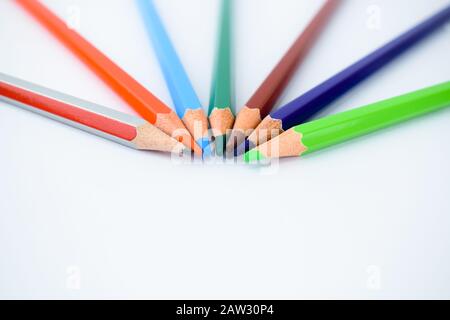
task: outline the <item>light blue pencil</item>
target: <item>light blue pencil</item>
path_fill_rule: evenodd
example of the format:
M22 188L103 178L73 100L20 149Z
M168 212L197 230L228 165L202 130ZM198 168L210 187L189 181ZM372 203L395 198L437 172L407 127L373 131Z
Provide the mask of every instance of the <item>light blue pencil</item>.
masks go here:
M210 154L210 139L208 133L208 121L204 110L172 43L166 31L156 8L153 0L136 0L138 5L162 70L174 104L177 114L181 118L199 146L201 147L205 155Z

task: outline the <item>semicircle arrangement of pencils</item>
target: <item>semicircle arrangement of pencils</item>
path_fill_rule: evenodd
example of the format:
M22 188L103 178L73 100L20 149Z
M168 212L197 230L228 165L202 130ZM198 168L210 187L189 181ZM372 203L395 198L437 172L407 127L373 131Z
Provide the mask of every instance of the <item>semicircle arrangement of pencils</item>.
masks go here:
M38 0L13 0L51 34L133 109L138 113L140 117L119 112L0 72L0 100L10 104L135 149L179 153L191 152L203 157L215 154L220 157L242 156L246 163L264 163L273 159L302 156L445 108L450 107L450 82L446 82L340 113L310 121L313 117L406 52L417 46L426 38L450 21L450 5L431 16L285 105L275 109L277 102L321 35L327 32L327 26L338 14L343 0L324 0L323 4L243 107L236 113L234 102L233 77L235 72L233 67L235 26L233 13L237 8L238 2L234 0L220 0L220 13L218 17L216 52L211 85L209 105L206 112L160 15L155 0L134 0L141 17L143 27L146 31L170 93L173 109L148 90L117 64L76 31L68 27L64 21Z

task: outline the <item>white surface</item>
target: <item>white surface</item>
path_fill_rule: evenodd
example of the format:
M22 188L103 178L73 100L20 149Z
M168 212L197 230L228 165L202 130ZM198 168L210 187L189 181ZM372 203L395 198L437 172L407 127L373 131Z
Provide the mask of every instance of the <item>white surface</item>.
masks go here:
M134 151L0 102L0 298L450 298L450 168L450 109L302 159L289 159L272 168L252 168L239 164L175 164L168 156ZM278 105L285 103L448 4L448 0L348 0L341 8ZM133 112L83 65L11 0L0 0L0 71L126 112ZM323 1L273 0L238 0L236 7L236 101L239 110ZM66 17L80 12L80 32L167 103L171 101L136 8L132 0L44 0L56 13ZM450 79L450 30L447 26L337 102L323 114L340 111L445 81ZM157 4L203 103L208 103L214 50L218 0L158 0ZM371 13L381 12L379 28ZM227 201L218 206L219 198Z

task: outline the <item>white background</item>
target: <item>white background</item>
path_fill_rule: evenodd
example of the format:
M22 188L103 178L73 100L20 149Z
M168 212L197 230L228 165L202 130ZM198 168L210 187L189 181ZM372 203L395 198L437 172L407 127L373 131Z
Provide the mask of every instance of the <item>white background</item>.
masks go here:
M370 298L450 298L450 168L450 110L446 110L376 134L300 159L288 159L271 168L252 168L239 163L176 164L166 155L135 151L0 102L0 298ZM278 106L289 101L448 4L449 0L347 0L342 6L284 95ZM125 112L133 112L66 49L11 0L0 0L0 71ZM240 109L323 2L291 0L238 0L236 6L236 107ZM45 4L67 20L79 13L80 32L169 105L171 100L134 2L130 0L44 0ZM332 105L323 114L334 113L445 81L450 80L450 29L448 25ZM218 7L218 0L158 0L158 7L202 102L207 106L212 75Z

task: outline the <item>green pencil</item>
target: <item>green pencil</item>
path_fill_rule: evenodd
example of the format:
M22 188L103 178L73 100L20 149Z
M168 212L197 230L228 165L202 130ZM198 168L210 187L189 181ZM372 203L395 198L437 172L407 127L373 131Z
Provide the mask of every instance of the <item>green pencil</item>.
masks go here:
M450 81L441 84L376 103L293 127L281 135L248 152L244 156L245 162L253 162L275 158L299 156L311 153L390 126L446 107L450 106Z
M209 118L213 136L215 137L216 151L217 155L223 155L226 139L227 130L232 128L234 121L234 110L231 96L232 92L231 50L232 32L232 22L233 0L222 0L221 9L221 14L218 39L219 39L212 86L209 110Z

